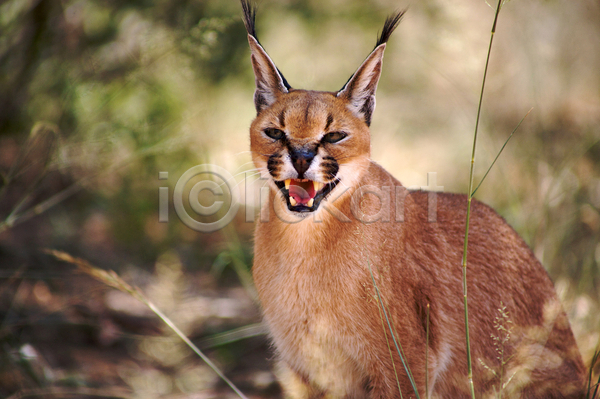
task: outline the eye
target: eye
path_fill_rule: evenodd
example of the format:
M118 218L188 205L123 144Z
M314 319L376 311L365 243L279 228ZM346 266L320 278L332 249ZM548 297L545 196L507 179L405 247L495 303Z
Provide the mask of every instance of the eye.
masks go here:
M275 140L280 140L285 137L285 133L282 130L274 128L266 128L265 130L264 128L264 133L269 137Z
M323 136L322 141L329 143L334 143L338 142L348 136L347 135L347 134L343 132L330 132L332 133L328 133Z

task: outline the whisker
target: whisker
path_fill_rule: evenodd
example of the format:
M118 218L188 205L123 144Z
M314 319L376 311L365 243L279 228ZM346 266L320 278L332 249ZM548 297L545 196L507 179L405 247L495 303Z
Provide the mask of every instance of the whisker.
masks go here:
M236 180L235 177L236 177L242 174L250 172L250 171L254 173L251 174L246 176L246 178L239 181L233 186L233 188L237 188L242 182L245 182L245 180L261 174L261 172L257 169L250 169L250 170L238 173L238 174L232 176L233 178L225 181L217 186L221 189L224 185L229 187L228 181L231 180Z
M241 172L237 173L234 175L233 176L234 178L241 175L246 173L258 171L258 169L257 168L253 168L251 169L245 170Z
M249 176L246 176L246 178L239 181L239 183L238 181L234 187L235 188L239 187L242 183L244 183L249 179L253 178L255 176L260 175L260 171ZM254 179L251 183L255 183L254 182L261 179L256 178L258 179Z
M265 154L251 150L248 152L256 154L261 155L268 158L269 157L273 155L274 154Z
M237 168L236 167L236 171L242 168L246 165L251 164L253 164L253 161L249 161L247 162L246 162L241 165Z

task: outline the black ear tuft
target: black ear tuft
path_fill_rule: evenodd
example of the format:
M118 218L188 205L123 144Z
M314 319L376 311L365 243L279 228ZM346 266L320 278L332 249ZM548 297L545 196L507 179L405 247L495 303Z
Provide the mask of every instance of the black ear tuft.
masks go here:
M384 26L382 31L378 38L377 42L374 48L375 49L381 45L387 43L391 35L400 23L402 19L406 12L406 9L405 9L387 17L384 23ZM348 84L352 79L355 75L352 75L340 90L340 92L345 90Z
M348 103L348 108L357 116L363 118L368 127L371 121L371 117L375 108L375 94L381 73L383 54L388 40L395 29L396 29L405 13L405 9L396 13L388 17L385 22L381 33L374 49L371 53L355 73L350 78L336 96L345 99Z
M401 21L406 11L407 10L402 10L393 15L387 17L382 31L375 46L375 48L382 44L387 43L390 37L393 32L397 27Z
M256 34L255 26L256 14L256 7L251 4L250 0L240 0L243 12L243 21L248 34L254 38L260 45L260 43ZM277 73L278 73L281 78L286 89L291 89L291 87L281 72L277 67Z
M241 0L241 3L244 15L243 16L243 21L246 28L248 34L255 38L258 41L255 30L256 8L251 4L249 0Z

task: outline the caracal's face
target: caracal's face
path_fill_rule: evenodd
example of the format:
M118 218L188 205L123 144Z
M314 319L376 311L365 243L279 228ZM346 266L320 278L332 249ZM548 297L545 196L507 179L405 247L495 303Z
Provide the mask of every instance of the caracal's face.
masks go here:
M338 197L342 192L358 183L369 162L370 144L369 130L364 120L358 117L347 108L348 101L335 95L337 93L298 90L292 89L287 93L281 93L271 105L259 112L251 127L250 132L252 158L262 177L269 180L272 189L281 193L276 200L285 201L289 212L305 214L316 211L323 200L331 196Z

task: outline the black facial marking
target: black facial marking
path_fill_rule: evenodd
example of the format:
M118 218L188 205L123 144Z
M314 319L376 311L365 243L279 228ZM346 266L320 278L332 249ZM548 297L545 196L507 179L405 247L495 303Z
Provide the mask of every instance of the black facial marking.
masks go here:
M285 128L285 110L282 110L278 117L281 128Z
M321 163L322 170L326 177L329 178L334 178L337 174L339 170L339 165L335 159L336 158L334 158L330 156L325 156L327 157L323 157L323 159Z
M364 116L366 125L370 127L372 114L373 113L375 106L375 100L373 96L369 96L365 101L360 111Z
M275 154L271 156L270 156L267 163L267 168L269 172L274 177L278 170L280 165L283 163L281 159L281 155L279 154Z
M330 126L331 125L333 121L333 117L332 114L328 114L327 120L326 121L326 125L324 130L327 131Z
M263 95L256 91L254 97L255 107L258 114L261 110L267 106L268 106L268 104Z
M310 106L311 106L311 103L308 103L305 110L304 118L305 122L308 122Z

